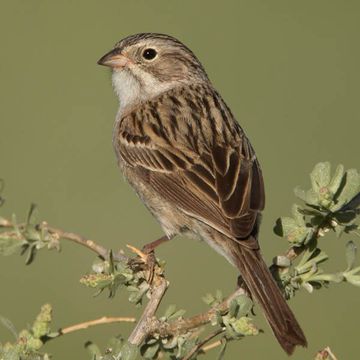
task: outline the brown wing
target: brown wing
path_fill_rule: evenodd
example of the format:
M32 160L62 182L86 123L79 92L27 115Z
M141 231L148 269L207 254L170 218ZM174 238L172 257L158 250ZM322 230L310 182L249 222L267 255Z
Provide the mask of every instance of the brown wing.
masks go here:
M239 240L247 238L252 231L259 211L264 208L264 187L261 171L253 150L247 138L218 94L210 88L194 87L187 90L174 90L144 105L139 109L122 119L115 140L115 146L120 157L130 166L139 168L144 180L165 199L169 201L189 215L205 223L232 238Z

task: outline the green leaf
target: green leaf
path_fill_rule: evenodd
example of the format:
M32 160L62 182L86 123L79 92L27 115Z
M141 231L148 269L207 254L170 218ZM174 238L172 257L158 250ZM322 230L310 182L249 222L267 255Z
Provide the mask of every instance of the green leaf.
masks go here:
M329 162L322 162L317 164L316 164L313 170L310 175L312 187L315 193L318 193L321 188L326 186L329 185L331 178L331 172L330 174L331 167Z
M359 193L360 189L360 176L356 169L351 169L346 171L345 176L345 183L343 187L340 191L340 194L337 194L336 203L330 210L334 212L339 210L348 203Z
M55 338L60 336L63 334L59 331L54 331L56 332L51 332L46 335L46 338Z
M90 355L92 360L100 359L101 355L101 352L98 346L92 342L90 341L89 341L85 343L85 347L88 351Z
M31 203L30 208L28 212L27 218L26 220L26 225L33 224L36 216L36 213L37 205L33 203Z
M180 309L178 310L169 317L169 320L177 319L178 318L183 317L183 316L186 312L186 310L182 309Z
M18 336L18 335L15 327L12 322L8 319L0 315L0 321L5 328L7 328L14 336L16 340Z
M153 359L158 351L160 346L160 345L158 342L151 346L146 346L145 344L145 350L142 354L143 358L148 359Z
M302 260L295 268L297 272L297 274L303 274L312 271L313 267L327 260L328 258L327 254L321 250L317 248L313 252L312 251L310 256L306 262ZM306 255L308 258L308 254L304 254L304 260Z
M4 184L5 184L3 180L4 179L0 179L0 194L1 194L4 188ZM5 202L4 197L3 199L0 195L0 208L4 203Z
M344 174L344 166L341 164L339 164L336 169L333 177L330 182L328 187L330 191L334 194L336 194L342 182Z
M221 290L217 289L215 295L216 300L220 303L221 302L222 302L224 298L222 293Z
M334 230L336 234L337 238L340 238L344 232L346 227L346 226L339 224L337 224L334 228Z
M52 320L52 306L49 304L44 304L41 308L41 310L36 319L32 327L32 332L35 338L40 338L46 335L50 332L50 324Z
M167 319L172 315L174 314L176 310L176 305L174 304L170 304L172 305L169 305L165 312L164 317Z
M217 357L217 360L221 360L225 358L224 357L226 351L227 345L227 341L224 339L222 342L222 344L220 348L220 350Z
M177 344L182 343L183 339L183 337L175 336L173 338L169 339L162 339L162 346L163 348L169 350L174 349L179 345Z
M307 247L303 254L303 255L300 261L297 266L300 267L304 265L309 259L320 252L320 249L319 249L315 247L309 248L311 247Z
M305 226L299 226L296 221L292 218L288 217L282 217L276 220L276 224L274 228L274 232L279 236L284 237L290 242L294 244L301 244L308 241L312 236L313 229Z
M319 273L321 274L311 276L308 280L310 282L317 282L322 281L329 282L340 283L344 281L344 277L342 273L327 274Z
M305 227L306 223L305 222L305 218L302 212L300 211L301 209L297 204L293 204L292 209L292 214L297 225L303 227Z
M240 317L245 316L250 313L250 312L253 307L253 302L248 296L243 294L244 295L239 295L236 299L237 302L239 306L239 310L237 316Z
M306 201L306 192L304 190L297 186L294 190L295 196L304 201Z
M202 297L202 299L207 305L211 306L215 301L215 299L213 295L209 293L206 294L206 295Z
M139 354L139 350L137 346L132 344L128 342L126 342L122 348L121 351L121 360L135 360L137 359Z
M27 242L26 240L13 237L8 237L8 235L0 233L0 255L8 256L13 254L20 250L22 246L23 246L28 243Z
M121 350L122 347L124 343L124 339L120 336L116 336L118 337L113 337L109 340L108 347L111 348L113 354L118 354Z
M296 224L295 220L289 217L281 217L277 219L274 229L275 234L281 237L286 237L288 233L292 231L296 226Z
M347 282L351 284L351 285L360 286L360 275L355 276L354 274L354 276L350 276L347 280Z
M113 256L113 252L111 249L109 252L109 271L112 275L115 272L115 268Z
M302 282L302 287L310 293L314 292L313 291L313 287L310 283L304 282L303 284Z
M129 298L128 298L130 302L136 304L140 304L144 295L145 295L149 288L149 285L144 283L142 287L140 288L134 288L137 290L131 291L130 290ZM129 291L129 286L128 289Z
M360 275L349 275L351 276L346 276L346 281L355 286L356 286L360 287Z
M98 273L96 274L101 274L107 272L109 268L109 263L106 261L101 260L97 258L93 263L91 267L93 272Z
M31 337L27 339L27 347L30 351L37 352L43 345L43 343L39 338Z
M356 245L355 244L353 241L349 241L346 245L346 257L347 267L346 271L352 270L354 266L356 257L357 249Z
M251 336L258 335L259 331L259 330L254 324L251 318L245 317L240 317L242 318L236 320L231 324L236 333L239 334L246 336Z
M185 338L180 336L178 342L178 350L176 354L176 359L181 359L186 355L184 354L188 354L199 341L198 336L196 336L192 338ZM191 360L195 360L197 358L196 353L191 359Z
M20 356L20 352L18 348L16 347L12 347L12 348L7 350L5 353L4 360L22 360Z
M351 211L351 210L349 211L341 211L334 214L334 220L339 224L349 224L353 223L356 218L357 215L355 211Z
M318 208L310 207L312 208L308 208L302 209L300 207L299 211L304 215L316 217L314 216L323 217L324 217L324 212L320 210L316 209Z
M229 317L236 317L237 313L239 309L239 305L236 299L234 299L230 302L229 309L228 313Z
M306 192L305 202L309 205L311 205L317 207L319 206L319 197L317 192L316 192L312 189L311 189Z
M346 281L356 286L360 286L360 274L359 276L360 270L360 266L356 267L351 269L352 270L346 271L343 274L344 278L345 276Z
M28 246L27 254L25 262L26 265L30 265L34 260L36 255L36 246L35 244Z

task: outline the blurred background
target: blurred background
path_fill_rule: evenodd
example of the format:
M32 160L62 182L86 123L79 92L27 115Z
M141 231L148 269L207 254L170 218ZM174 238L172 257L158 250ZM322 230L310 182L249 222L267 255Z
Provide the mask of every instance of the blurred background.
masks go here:
M19 219L24 218L31 202L38 203L41 218L53 225L95 239L107 248L120 249L128 243L138 247L162 235L161 229L123 180L117 168L111 142L113 121L119 104L111 89L109 70L96 65L96 61L120 39L130 34L141 32L162 32L178 37L194 51L205 66L212 81L229 105L252 141L262 165L266 183L267 201L260 240L265 258L269 261L288 246L271 232L277 216L288 214L294 201L293 188L297 185L309 186L308 175L315 163L326 160L359 169L358 140L360 125L359 90L359 52L360 6L358 1L313 0L293 1L238 0L217 2L203 1L96 1L2 0L0 16L0 177L6 181L6 204L1 210L1 216L18 215ZM91 290L79 284L78 279L90 269L94 256L88 250L65 242L61 253L42 251L32 266L25 266L21 256L0 257L0 314L12 320L19 331L32 321L43 303L50 302L54 307L54 329L105 315L122 316L139 316L139 311L129 304L125 292L109 300L105 294L94 298ZM356 359L360 351L360 344L355 335L359 321L360 289L342 284L311 294L302 291L290 304L307 334L309 348L297 350L292 359L312 359L317 350L329 345L340 359ZM225 295L234 290L237 273L225 260L203 243L178 237L159 249L157 255L167 261L166 274L171 284L162 308L172 303L188 310L188 315L204 310L203 295L220 288ZM57 359L88 359L84 344L89 338L104 348L107 339L116 334L129 335L131 324L101 326L69 335L49 343L45 349ZM226 359L287 359L260 314L256 321L265 331L263 335L230 344ZM331 270L345 269L344 240L328 237L324 248L331 257ZM13 340L10 332L0 325L0 341ZM205 359L216 359L216 350L207 354Z

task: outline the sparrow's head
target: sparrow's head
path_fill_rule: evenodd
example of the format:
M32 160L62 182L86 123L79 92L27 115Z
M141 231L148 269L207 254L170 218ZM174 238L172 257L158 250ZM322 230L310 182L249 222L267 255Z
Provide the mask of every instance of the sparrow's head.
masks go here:
M143 33L130 36L118 42L111 51L104 55L97 63L112 68L113 74L112 76L114 88L119 97L121 109L150 99L162 93L175 87L198 82L208 81L207 75L201 64L192 51L176 39L168 35L151 33Z

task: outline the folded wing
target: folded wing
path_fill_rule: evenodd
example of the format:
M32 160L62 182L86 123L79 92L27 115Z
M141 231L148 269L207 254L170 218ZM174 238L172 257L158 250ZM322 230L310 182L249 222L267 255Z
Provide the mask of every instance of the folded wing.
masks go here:
M163 95L158 99L144 104L141 108L123 118L116 134L115 140L119 155L128 166L140 169L143 179L166 200L172 203L189 215L203 222L229 237L241 242L249 236L253 230L258 214L264 208L264 188L262 174L254 152L247 138L218 94L207 88L195 92L175 91Z

